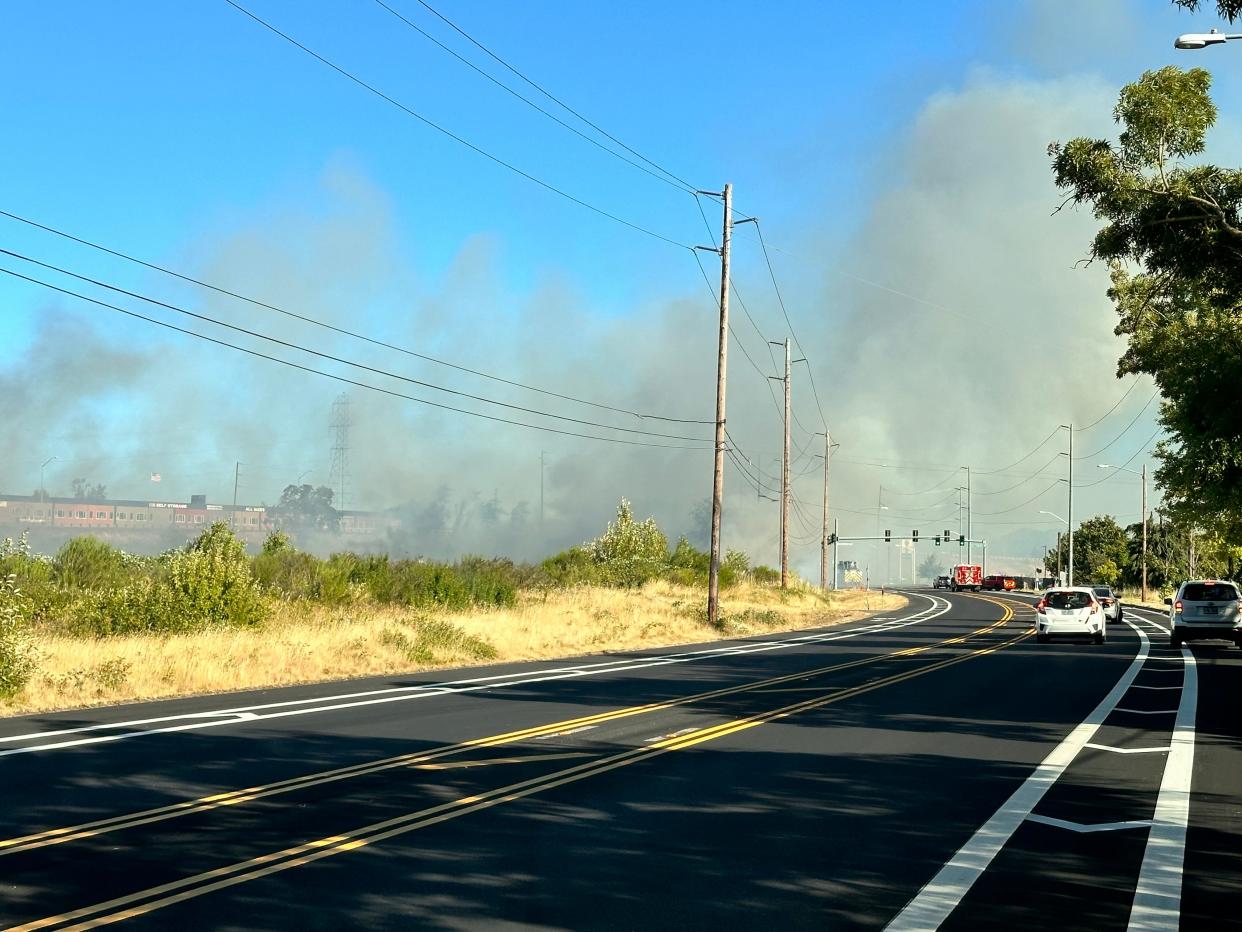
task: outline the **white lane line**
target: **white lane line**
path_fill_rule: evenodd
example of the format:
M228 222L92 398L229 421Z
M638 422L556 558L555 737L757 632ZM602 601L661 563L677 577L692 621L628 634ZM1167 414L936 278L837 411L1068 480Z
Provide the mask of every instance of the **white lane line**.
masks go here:
M1130 665L1110 691L1084 720L1070 732L1011 796L971 837L886 927L887 932L925 932L936 929L948 917L1017 829L1030 815L1043 797L1095 733L1127 691L1148 657L1150 643L1145 633L1135 625L1126 622L1140 637L1140 647Z
M1151 932L1155 930L1176 929L1180 922L1180 903L1186 834L1189 815L1195 738L1195 724L1197 701L1197 668L1193 653L1183 646L1181 655L1185 665L1185 677L1170 749L1156 804L1153 821L1140 871L1128 927L1131 932Z
M1106 831L1113 831L1137 828L1150 828L1154 823L1150 820L1138 820L1107 823L1085 824L1038 815L1029 815L1027 821L1034 822L1079 833L1092 833Z
M753 642L753 646L718 646L699 650L646 657L625 658L591 664L469 678L428 686L395 687L232 708L216 711L188 713L0 737L0 743L89 732L125 729L143 725L190 720L318 704L313 711L323 711L325 703L342 702L341 708L351 708L365 703L344 704L344 700L383 696L399 698L420 698L484 688L500 688L580 675L599 675L667 664L805 645L818 642L840 640L893 627L889 625L869 625L841 632L833 631L799 635L776 641ZM928 608L899 620L900 628L937 617L949 609L947 602L941 607L934 601Z
M265 704L210 712L192 713L0 737L0 743L53 738L67 735L104 731L113 733L0 750L0 757L112 742L150 735L176 733L297 716L322 713L436 696L528 685L578 677L604 675L668 665L701 661L837 641L916 625L942 616L953 607L947 599L910 592L932 603L921 611L879 624L874 623L840 632L835 630L763 642L739 651L732 645L651 657L640 657L565 668L471 678L429 686L401 687ZM138 726L168 722L186 722L157 728L134 728ZM370 696L348 703L339 700ZM255 713L271 708L279 711Z
M1170 751L1170 746L1138 748L1124 748L1088 742L1083 747L1104 751L1124 754L1147 753L1166 753Z
M1168 710L1143 710L1124 708L1118 707L1115 711L1121 713L1125 713L1145 715L1169 715L1177 713L1178 709Z

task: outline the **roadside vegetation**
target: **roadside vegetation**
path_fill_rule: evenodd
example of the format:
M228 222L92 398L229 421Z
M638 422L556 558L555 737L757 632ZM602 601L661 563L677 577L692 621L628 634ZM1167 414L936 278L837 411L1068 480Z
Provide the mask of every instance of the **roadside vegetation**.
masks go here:
M275 532L253 556L224 524L215 524L185 546L154 557L134 557L90 536L72 539L53 557L33 553L23 540L0 543L0 709L9 713L405 671L499 660L521 660L672 644L845 621L865 611L900 606L902 597L862 593L825 594L801 582L781 591L775 570L751 566L746 555L732 550L721 566L722 614L716 627L708 627L705 611L708 555L682 539L671 546L652 518L639 522L623 500L615 519L599 537L532 565L503 559L468 556L450 564L343 552L324 559L296 549L284 534Z

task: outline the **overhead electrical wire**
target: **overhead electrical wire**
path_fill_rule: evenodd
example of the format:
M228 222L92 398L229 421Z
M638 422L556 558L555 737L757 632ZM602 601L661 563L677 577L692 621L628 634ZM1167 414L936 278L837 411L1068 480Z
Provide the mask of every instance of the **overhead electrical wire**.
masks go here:
M1004 467L993 470L975 470L974 475L980 476L987 475L991 475L1005 472L1028 459L1036 453L1050 441L1062 428L1058 426L1035 447L1019 459Z
M632 416L644 420L659 420L674 423L699 424L714 424L712 420L678 418L636 411L558 392L499 376L381 340L307 316L151 262L130 254L0 208L0 215L70 241L199 287L365 343L498 383L594 408Z
M0 253L104 289L149 303L183 315L326 360L342 364L425 388L503 408L588 426L666 439L709 442L709 438L675 435L618 426L544 411L442 386L317 350L286 340L223 321L135 292L0 247Z
M0 266L0 272L10 276L163 328L299 370L394 397L411 401L428 406L497 422L555 434L636 446L711 452L711 445L695 446L663 444L587 434L509 419L440 403L320 370L177 326L5 268ZM610 427L606 429L617 430L621 428Z
M1114 405L1105 413L1090 424L1079 428L1075 428L1076 432L1081 433L1092 429L1103 421L1113 413L1125 400L1139 383L1140 379L1137 375L1126 390Z
M1146 451L1151 442L1160 434L1163 428L1158 426L1151 436L1141 445L1138 451L1134 454L1124 463L1119 466L1113 467L1109 473L1102 478L1093 482L1077 485L1076 488L1088 488L1101 484L1114 478L1125 468L1139 456Z
M653 168L661 172L684 187L690 189L695 188L691 184L645 156L617 138L538 84L489 48L446 17L424 0L417 0L421 5L451 28L527 84L587 125Z
M644 165L620 153L568 123L527 97L516 91L439 40L383 0L374 0L378 5L407 26L487 80L592 145L664 183L684 192L694 194L694 189Z
M1131 429L1148 409L1159 393L1158 387L1128 425L1115 437L1107 444L1090 454L1075 457L1076 461L1091 459L1108 450Z
M1058 460L1062 453L1057 453L1034 473L1023 478L1018 482L1004 489L989 491L972 490L972 497L998 495L1011 491L1042 475L1045 475L1043 471L1050 465Z
M489 160L530 181L542 188L610 220L673 246L681 248L691 248L686 245L590 203L542 179L491 153L442 126L322 55L243 6L235 0L223 1L255 22L347 79L427 126Z
M812 367L809 361L809 355L801 345L788 313L768 252L763 236L760 221L756 218L754 224L757 235L778 302L794 343L800 353L807 361L808 378L812 389L812 394L816 404L824 431L828 430L826 417L814 381Z
M1058 478L1034 496L1026 501L1013 507L992 512L976 512L971 516L985 517L1009 513L1024 507L1036 501L1058 484L1064 480Z

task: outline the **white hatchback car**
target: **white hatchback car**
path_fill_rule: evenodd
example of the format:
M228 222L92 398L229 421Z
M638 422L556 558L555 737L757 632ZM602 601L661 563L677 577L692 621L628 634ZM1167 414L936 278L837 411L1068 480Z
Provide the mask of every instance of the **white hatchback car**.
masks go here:
M1093 591L1103 608L1108 622L1121 622L1123 614L1121 600L1110 586L1092 586Z
M1091 587L1058 587L1047 590L1036 605L1036 635L1039 642L1047 642L1052 635L1090 635L1097 644L1105 643L1107 619L1102 605Z

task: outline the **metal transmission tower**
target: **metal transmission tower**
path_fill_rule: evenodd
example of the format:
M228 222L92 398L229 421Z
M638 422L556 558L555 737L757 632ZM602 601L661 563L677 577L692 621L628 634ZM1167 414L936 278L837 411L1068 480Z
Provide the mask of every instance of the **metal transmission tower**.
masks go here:
M330 426L333 439L329 484L336 496L335 507L339 512L346 508L346 494L348 475L349 432L351 423L350 404L347 393L343 393L333 401Z

